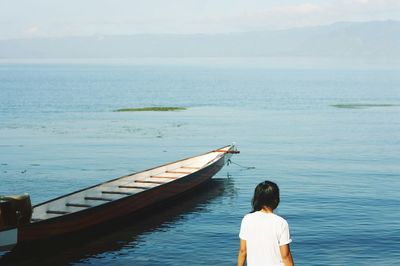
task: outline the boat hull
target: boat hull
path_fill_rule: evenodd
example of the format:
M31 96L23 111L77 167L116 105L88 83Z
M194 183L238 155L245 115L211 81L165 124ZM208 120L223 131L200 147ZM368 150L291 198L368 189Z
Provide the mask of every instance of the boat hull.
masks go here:
M87 210L66 215L25 225L18 228L18 243L23 243L56 237L92 228L97 225L103 224L114 220L123 218L125 216L132 215L146 208L166 202L198 187L213 177L224 165L230 154L226 154L213 163L198 171L181 178L160 186L155 187L139 193L105 204L94 207Z

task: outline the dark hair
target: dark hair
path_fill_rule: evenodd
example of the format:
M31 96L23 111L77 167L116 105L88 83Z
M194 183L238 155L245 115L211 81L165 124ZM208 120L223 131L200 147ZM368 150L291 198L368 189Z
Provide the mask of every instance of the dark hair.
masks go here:
M269 181L265 181L259 184L258 184L256 188L255 187L254 195L252 201L253 212L261 210L264 207L268 207L272 209L272 210L276 209L280 201L279 190L279 189L276 183Z

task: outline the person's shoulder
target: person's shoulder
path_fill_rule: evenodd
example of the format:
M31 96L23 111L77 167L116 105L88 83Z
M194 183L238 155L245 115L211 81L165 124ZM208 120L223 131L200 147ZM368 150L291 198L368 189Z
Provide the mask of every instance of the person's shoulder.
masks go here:
M281 216L277 214L274 213L274 217L276 221L282 224L288 224L287 220Z
M257 216L257 212L250 212L252 213L248 213L244 215L243 220L244 221L252 220L253 219Z
M243 219L251 219L251 216L252 218L255 214L255 212L250 212L252 213L248 213L244 215Z

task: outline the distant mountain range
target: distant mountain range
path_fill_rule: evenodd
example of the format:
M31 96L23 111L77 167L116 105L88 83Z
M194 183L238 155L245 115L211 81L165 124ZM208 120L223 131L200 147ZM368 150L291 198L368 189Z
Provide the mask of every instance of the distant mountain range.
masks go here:
M47 38L0 40L0 58L120 58L143 57L253 57L286 56L337 57L358 57L400 59L400 21L374 21L372 22L343 22L325 26L295 28L286 30L217 34L142 34L122 36L95 36L81 37Z

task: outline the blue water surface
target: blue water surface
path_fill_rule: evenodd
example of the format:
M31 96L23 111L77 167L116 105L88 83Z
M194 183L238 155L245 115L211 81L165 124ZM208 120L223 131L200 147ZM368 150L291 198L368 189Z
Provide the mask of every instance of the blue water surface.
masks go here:
M115 63L59 64L4 64L0 65L0 195L29 192L34 204L116 177L208 151L235 142L242 153L232 159L235 164L228 165L202 190L168 207L155 210L114 229L70 244L52 243L51 252L14 252L3 254L4 264L17 265L235 265L238 247L238 233L242 216L250 211L250 202L255 185L266 179L276 181L281 189L281 204L276 212L288 220L293 240L291 247L296 265L397 265L400 261L400 97L400 69L338 68L317 68L263 67L258 65L170 64L121 64ZM175 112L112 112L120 107L181 106L189 109ZM331 105L348 103L389 104L393 106L357 108L338 108ZM247 169L241 166L250 166L256 169Z

